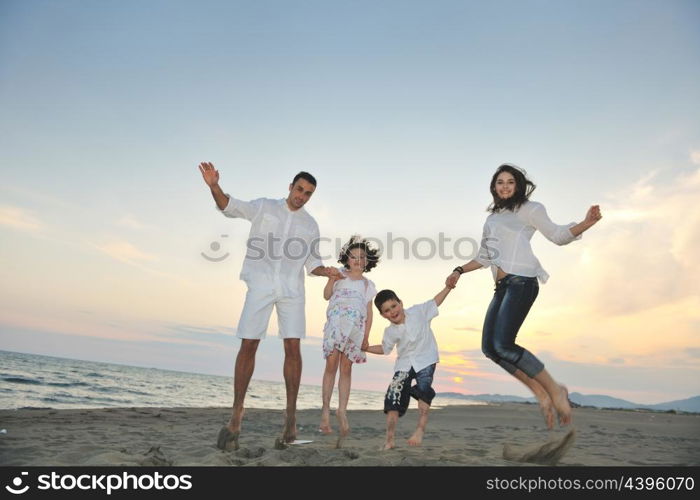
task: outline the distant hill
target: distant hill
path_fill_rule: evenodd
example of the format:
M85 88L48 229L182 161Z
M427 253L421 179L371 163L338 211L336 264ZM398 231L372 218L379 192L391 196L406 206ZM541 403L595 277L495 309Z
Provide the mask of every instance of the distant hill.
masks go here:
M467 395L461 393L451 392L447 392L443 393L438 393L438 396L448 397L456 399L464 399L483 402L510 402L531 403L535 403L536 401L534 397L527 398L509 395L491 394Z
M588 406L600 408L631 409L646 409L660 411L667 411L671 410L687 412L700 413L700 395L686 399L667 402L656 404L644 404L636 403L625 400L604 395L586 395L575 392L569 394L569 397L572 402L582 406ZM527 398L509 395L489 394L468 395L454 392L438 393L438 395L455 399L463 399L484 402L510 402L535 403L536 401L534 397Z

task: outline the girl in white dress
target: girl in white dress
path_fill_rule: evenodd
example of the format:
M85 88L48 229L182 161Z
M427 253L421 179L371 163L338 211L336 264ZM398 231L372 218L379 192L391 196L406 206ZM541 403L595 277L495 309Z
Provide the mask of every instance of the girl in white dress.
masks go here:
M323 354L326 361L322 387L322 409L320 431L326 434L332 433L330 422L330 401L335 382L336 372L340 372L338 385L339 401L336 416L338 420L340 440L349 434L349 426L346 413L351 384L352 364L366 362L366 356L362 349L368 346L368 338L372 322L372 300L376 293L376 288L373 282L363 276L378 264L378 250L371 247L368 241L354 235L341 251L338 262L344 266L340 268L342 278L330 277L324 289L324 299L329 300L326 323L324 327Z

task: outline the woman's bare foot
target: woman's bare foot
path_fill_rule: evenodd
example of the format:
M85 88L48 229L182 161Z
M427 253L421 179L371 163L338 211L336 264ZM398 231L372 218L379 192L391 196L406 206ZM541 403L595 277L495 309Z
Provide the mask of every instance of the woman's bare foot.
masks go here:
M423 430L420 429L416 429L413 435L409 438L408 442L409 446L421 446L423 437Z
M539 401L540 410L544 418L548 430L552 430L554 428L555 418L555 411L550 397L546 396Z
M569 425L572 421L572 411L568 397L568 389L564 386L560 384L558 393L552 398L552 402L557 412L560 426L564 426Z
M321 421L319 427L319 432L326 434L330 434L333 432L330 423L330 409L322 409L321 417Z

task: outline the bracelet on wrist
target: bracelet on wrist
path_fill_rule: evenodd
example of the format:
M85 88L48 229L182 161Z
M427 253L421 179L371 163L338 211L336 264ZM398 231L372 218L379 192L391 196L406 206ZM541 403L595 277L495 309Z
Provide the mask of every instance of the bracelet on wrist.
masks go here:
M459 274L460 275L464 273L465 272L462 268L462 266L458 266L452 270L454 271L452 272L458 272Z

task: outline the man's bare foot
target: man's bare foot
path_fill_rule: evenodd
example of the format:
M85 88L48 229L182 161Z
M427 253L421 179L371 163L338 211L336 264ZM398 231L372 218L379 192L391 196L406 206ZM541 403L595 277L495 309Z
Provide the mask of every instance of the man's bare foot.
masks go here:
M569 425L572 421L572 410L568 398L568 389L564 386L560 384L558 394L551 400L557 412L560 426L564 426Z
M220 430L219 434L217 438L217 447L222 450L226 451L239 450L239 437L240 433L239 431L231 432L227 426L223 426Z
M540 410L544 418L548 430L552 430L554 428L555 418L555 411L553 406L552 401L548 396L546 396L539 401Z
M330 423L330 409L322 409L321 417L321 421L319 427L319 432L326 434L330 434L333 432Z
M409 446L420 446L422 443L423 436L424 432L420 429L416 429L416 430L413 435L409 438L408 442Z
M229 421L226 426L232 433L240 432L241 428L242 420L245 412L245 408L238 409L234 408L231 416Z
M285 425L283 431L282 438L282 442L286 444L294 442L296 439L296 420L294 415L290 416L288 415L285 419Z

